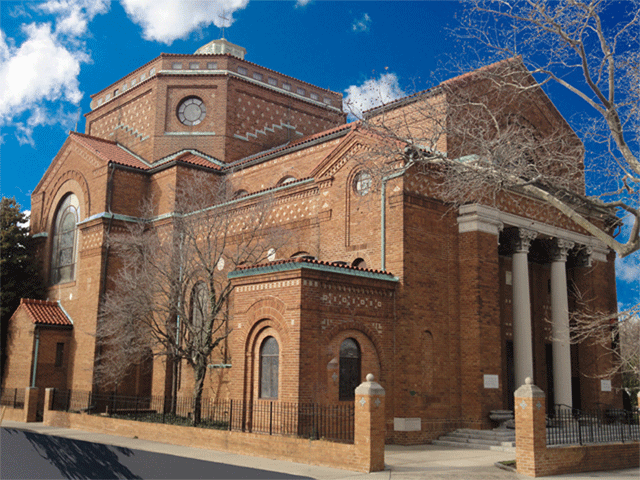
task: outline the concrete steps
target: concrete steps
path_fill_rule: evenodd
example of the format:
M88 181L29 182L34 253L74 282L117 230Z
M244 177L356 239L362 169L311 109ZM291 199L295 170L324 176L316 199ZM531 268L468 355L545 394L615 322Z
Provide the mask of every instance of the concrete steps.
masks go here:
M476 449L511 452L515 452L515 431L502 429L486 430L460 429L449 433L432 442L435 445L459 447Z

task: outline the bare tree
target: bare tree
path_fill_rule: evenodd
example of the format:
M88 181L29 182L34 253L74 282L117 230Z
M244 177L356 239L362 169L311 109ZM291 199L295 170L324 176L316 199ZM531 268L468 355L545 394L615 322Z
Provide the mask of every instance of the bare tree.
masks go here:
M150 352L155 356L165 356L176 365L178 361L186 361L193 371L194 422L200 422L203 387L208 365L216 349L222 347L230 331L227 303L233 288L226 275L238 265L258 263L265 260L269 252L285 243L287 236L267 226L271 209L271 201L266 195L257 200L246 199L241 202L233 198L231 186L225 179L214 175L193 173L175 191L176 211L165 218L154 216L157 207L152 200L145 205L143 219L131 226L126 232L115 235L110 240L122 265L111 289L105 297L97 331L98 342L102 350L96 369L97 381L104 385L117 383L126 372L126 366L143 360ZM220 351L218 355L222 357L227 353Z
M578 344L582 343L598 345L603 356L610 357L610 361L604 363L612 365L604 374L607 378L622 374L623 380L623 388L637 395L640 384L640 305L636 305L624 312L609 314L604 312L589 310L589 301L582 301L582 311L572 314L572 320L571 337L572 343Z
M546 208L549 214L559 212L624 258L640 250L640 1L621 2L605 0L542 0L496 1L470 0L454 31L460 48L444 68L449 77L454 72L458 75L430 89L370 110L361 116L363 128L377 141L377 146L364 148L360 157L380 179L402 172L427 175L421 191L456 206L475 202L518 210L525 216ZM616 359L614 369L638 374L628 350L611 349L612 332L616 339L637 314L639 304L624 312L590 312L588 307L572 329L575 341L598 342ZM573 102L577 113L566 120L543 92L543 88L552 97Z
M474 0L470 2L456 32L466 53L460 52L453 61L458 71L476 70L444 82L431 89L371 110L363 115L364 125L387 140L384 155L401 163L401 168L426 173L437 178L433 186L439 197L457 204L475 201L499 203L509 194L519 193L543 202L557 210L623 257L640 249L640 159L638 155L640 127L640 5L636 0L625 2L586 0L492 2ZM543 87L562 90L584 104L582 111L567 123L562 116L533 111L544 96L538 95ZM624 240L618 229L625 222L632 227ZM399 163L387 163L388 170L398 169ZM547 111L556 110L553 105L542 105ZM594 181L585 185L585 177Z

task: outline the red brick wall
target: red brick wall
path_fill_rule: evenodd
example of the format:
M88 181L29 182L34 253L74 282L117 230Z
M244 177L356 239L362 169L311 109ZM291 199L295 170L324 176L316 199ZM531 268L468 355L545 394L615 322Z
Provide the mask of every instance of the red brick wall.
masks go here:
M578 446L560 446L546 447L546 421L544 396L538 397L533 397L523 393L522 389L516 392L515 402L516 428L516 464L518 473L535 477L593 471L603 471L638 467L640 463L640 444L636 442Z
M34 325L27 312L22 309L18 309L10 319L7 341L7 362L5 366L5 372L2 384L3 388L23 388L31 385L31 379L33 364L33 354L35 346Z
M246 433L122 420L91 415L70 413L50 410L52 390L48 390L45 401L44 424L54 426L86 430L156 441L161 438L164 442L192 447L213 449L237 453L333 467L365 472L379 471L384 470L384 416L379 413L384 410L384 392L380 395L358 395L354 421L354 444L335 443L322 440L311 441L307 439Z
M228 163L281 144L345 123L345 115L290 95L275 91L267 85L267 77L277 78L280 86L283 81L290 83L295 94L297 88L304 88L306 98L314 91L321 101L329 96L334 106L340 106L341 96L238 59L215 55L215 57L173 56L154 61L145 68L156 68L156 75L122 93L122 84L140 75L132 75L97 94L94 103L119 88L119 94L87 114L86 134L119 142L147 160L153 162L181 149L195 149ZM186 70L193 60L202 64L217 60L218 69L228 68L235 73L240 65L250 70L249 79L254 72L263 74L263 82L255 83L240 75L186 75L162 73L161 68L170 70L173 62L181 62ZM200 124L188 127L179 122L176 113L181 100L189 96L197 96L205 103L206 116Z

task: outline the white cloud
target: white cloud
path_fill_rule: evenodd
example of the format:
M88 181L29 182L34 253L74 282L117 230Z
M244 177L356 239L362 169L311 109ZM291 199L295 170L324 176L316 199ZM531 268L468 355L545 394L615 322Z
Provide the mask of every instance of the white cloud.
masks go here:
M88 24L96 15L105 13L109 10L110 0L50 0L39 6L39 9L47 13L56 15L58 17L56 23L56 32L62 34L68 35L76 37L86 33Z
M640 286L640 251L623 258L616 258L616 275L617 279L626 283L635 283Z
M18 3L7 9L7 12L9 16L15 19L20 18L31 18L31 16L23 4L19 3Z
M619 299L623 290L626 292L624 296L630 298L618 303L618 307L619 311L626 310L640 302L640 252L636 252L623 258L617 257L615 262L616 272L616 279L618 283ZM633 218L629 215L624 219L620 234L623 240L628 238L631 233L632 223Z
M296 5L296 7L303 7L305 6L313 0L297 0Z
M125 10L132 21L142 27L144 39L170 44L178 38L185 38L191 33L212 24L218 27L229 26L233 23L232 13L245 8L249 0L188 1L180 2L173 0L122 0Z
M366 12L360 19L355 19L352 25L352 30L357 33L362 32L369 32L372 21L370 17Z
M51 0L34 7L31 11L54 15L55 27L50 23L29 23L22 26L26 38L19 47L10 39L6 39L4 32L0 32L0 126L13 126L18 142L33 144L32 131L38 126L59 124L65 127L72 125L77 113L77 106L82 98L78 77L82 63L90 62L90 58L81 37L87 33L89 22L98 14L105 13L110 5L108 0ZM54 101L58 106L52 108Z
M392 73L386 73L381 75L378 79L369 79L359 86L353 85L345 90L346 96L343 101L343 108L349 115L350 120L362 118L362 113L367 110L390 102L407 95L400 86L396 74Z
M0 39L0 53L2 57L0 67L0 89L3 93L0 102L0 122L21 114L26 110L34 108L39 100L62 100L76 104L82 99L77 77L80 71L80 63L88 60L87 54L80 51L70 51L58 41L49 24L37 24L33 23L23 27L27 38L19 48L12 48L5 42L4 33Z
M21 212L24 216L25 214L26 221L24 222L18 222L18 226L24 228L29 228L30 226L30 218L31 210L27 209L28 210L24 210Z

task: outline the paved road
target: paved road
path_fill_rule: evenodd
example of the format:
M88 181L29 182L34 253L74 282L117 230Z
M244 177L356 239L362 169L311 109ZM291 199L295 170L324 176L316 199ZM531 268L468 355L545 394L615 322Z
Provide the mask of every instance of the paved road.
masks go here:
M385 450L385 471L367 474L331 468L183 446L92 432L47 426L40 423L27 423L3 421L0 448L0 478L28 478L105 478L105 472L112 472L110 478L180 479L213 478L355 480L487 480L523 480L531 478L496 468L495 462L515 459L514 453L507 453L430 445L402 446L388 445ZM640 480L640 468L614 471L544 477L550 479L589 480L593 479ZM9 469L19 468L22 473L14 475ZM78 471L73 476L71 467Z
M1 431L0 444L0 478L7 479L261 479L290 480L308 478L289 474L183 457L47 435L16 429L3 427Z

